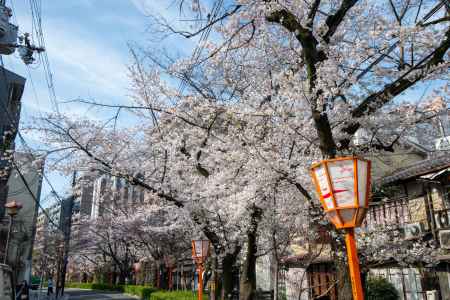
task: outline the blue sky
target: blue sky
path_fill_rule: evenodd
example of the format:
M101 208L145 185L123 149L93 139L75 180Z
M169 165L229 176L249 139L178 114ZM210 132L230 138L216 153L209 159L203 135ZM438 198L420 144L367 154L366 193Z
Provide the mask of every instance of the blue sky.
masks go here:
M47 53L53 74L56 94L61 111L81 115L98 113L79 105L61 103L75 98L95 99L96 101L114 103L123 102L129 94L129 80L127 76L127 65L131 62L127 43L145 44L150 36L148 29L149 20L148 15L157 13L168 18L175 17L175 11L168 1L136 0L94 0L56 1L42 0L42 23ZM6 67L28 79L22 100L23 105L21 119L24 125L31 122L32 118L45 111L52 111L43 66L38 64L32 65L27 69L17 54L2 57ZM32 32L29 1L18 1L6 0L7 5L13 9L13 23L18 23L20 32ZM50 180L60 194L68 190L70 179L61 174L53 172L47 174ZM171 38L160 44L171 47L176 44L179 51L188 53L195 42ZM32 137L25 135L28 143L34 147L39 144ZM48 185L44 183L42 199L51 191Z

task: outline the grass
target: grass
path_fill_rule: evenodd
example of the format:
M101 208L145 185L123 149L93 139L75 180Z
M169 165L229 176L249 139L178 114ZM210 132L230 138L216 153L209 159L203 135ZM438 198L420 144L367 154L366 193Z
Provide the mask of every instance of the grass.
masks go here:
M158 291L153 293L152 293L149 299L150 300L196 300L197 298L197 292L185 291L174 291L170 292L166 291ZM203 296L203 300L208 300L208 296L204 294Z

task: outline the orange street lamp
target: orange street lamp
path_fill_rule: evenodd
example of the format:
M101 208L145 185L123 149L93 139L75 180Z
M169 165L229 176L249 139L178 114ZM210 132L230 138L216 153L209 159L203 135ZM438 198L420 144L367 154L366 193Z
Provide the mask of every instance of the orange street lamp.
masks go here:
M355 239L354 228L360 226L368 209L370 189L370 178L371 162L357 157L344 157L328 160L324 160L318 163L314 164L311 168L312 177L315 185L322 205L329 219L337 228L346 230L346 244L353 294L355 300L363 300L364 296L361 281L359 265Z
M209 255L210 249L210 241L208 240L193 240L192 243L192 257L194 260L197 266L198 278L198 300L202 300L203 294L203 264L206 259Z
M9 245L10 240L12 231L13 222L13 218L17 215L19 211L23 206L22 204L14 200L5 204L5 206L7 213L10 217L9 227L8 232L7 238L5 251L4 262L2 263L6 264L8 255Z

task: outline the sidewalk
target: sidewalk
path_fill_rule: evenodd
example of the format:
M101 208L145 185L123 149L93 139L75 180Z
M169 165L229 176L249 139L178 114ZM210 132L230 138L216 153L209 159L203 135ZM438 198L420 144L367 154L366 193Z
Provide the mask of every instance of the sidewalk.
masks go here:
M37 290L30 290L30 300L68 300L70 296L65 293L64 296L56 298L55 294L48 296L47 295L47 291L46 289L42 289L40 292L40 297L39 295L39 291Z

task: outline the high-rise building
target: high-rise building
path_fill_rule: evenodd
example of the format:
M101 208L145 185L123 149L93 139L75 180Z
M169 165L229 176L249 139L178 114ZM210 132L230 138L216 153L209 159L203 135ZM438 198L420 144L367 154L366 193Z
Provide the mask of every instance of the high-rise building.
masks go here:
M103 174L95 180L93 184L92 207L90 217L94 220L102 216L106 216L113 211L119 209L125 211L133 207L138 204L142 204L144 201L144 189L141 187L127 183L124 179L109 175ZM141 178L142 174L137 176Z

